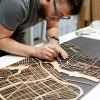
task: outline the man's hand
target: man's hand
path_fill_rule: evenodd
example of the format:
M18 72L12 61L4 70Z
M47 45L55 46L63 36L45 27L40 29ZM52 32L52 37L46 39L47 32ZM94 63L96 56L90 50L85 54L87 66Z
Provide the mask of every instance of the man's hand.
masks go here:
M49 61L54 61L55 59L53 58L58 57L56 56L60 53L63 59L67 59L68 57L67 53L58 45L60 44L56 45L53 45L49 43L40 47L36 47L36 51L35 49L36 53L35 52L34 56L41 59L45 59Z
M60 52L60 56L61 55L63 59L68 59L68 54L61 48L59 44L54 46L56 47L55 48L59 55Z
M35 52L34 56L41 59L45 59L49 61L53 61L55 56L56 58L58 53L57 50L54 45L53 45L49 43L40 47L36 47L36 51L35 49L36 53Z

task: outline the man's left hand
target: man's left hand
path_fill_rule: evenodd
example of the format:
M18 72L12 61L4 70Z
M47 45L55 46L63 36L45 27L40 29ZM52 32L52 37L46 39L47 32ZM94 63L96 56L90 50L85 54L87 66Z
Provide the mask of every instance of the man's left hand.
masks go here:
M55 48L57 52L57 53L61 55L63 59L68 59L68 54L61 48L59 44L57 44L56 46L55 44Z

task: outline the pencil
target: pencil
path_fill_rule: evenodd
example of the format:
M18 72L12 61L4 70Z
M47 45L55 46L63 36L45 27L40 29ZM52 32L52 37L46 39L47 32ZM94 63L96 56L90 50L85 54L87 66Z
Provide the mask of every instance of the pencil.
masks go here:
M52 45L54 44L52 42L49 36L48 38Z
M52 42L49 36L48 38L49 40L52 45L54 44ZM57 56L58 58L58 53Z

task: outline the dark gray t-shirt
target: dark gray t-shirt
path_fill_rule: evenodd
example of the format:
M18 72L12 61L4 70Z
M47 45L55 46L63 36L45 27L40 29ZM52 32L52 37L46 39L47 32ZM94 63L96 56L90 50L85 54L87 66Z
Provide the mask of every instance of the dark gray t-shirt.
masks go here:
M11 31L16 31L13 33L19 33L27 28L32 26L40 22L41 20L42 22L42 18L39 16L38 9L40 5L40 0L0 0L0 24L5 28Z
M14 32L11 37L12 38L17 41L21 43L25 43L24 38L24 34L26 34L22 31L29 27L33 26L43 20L42 19L39 15L38 10L38 9L40 5L40 0L0 0L0 24L5 28L11 31L15 31ZM3 55L9 54L5 52L0 50L0 56L5 56Z

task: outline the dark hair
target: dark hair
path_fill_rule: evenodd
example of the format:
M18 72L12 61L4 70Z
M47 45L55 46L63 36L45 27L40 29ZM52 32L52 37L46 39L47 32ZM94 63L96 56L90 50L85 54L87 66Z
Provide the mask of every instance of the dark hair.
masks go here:
M55 0L61 3L67 3L70 7L71 8L69 14L72 15L78 15L81 11L83 4L84 0Z

